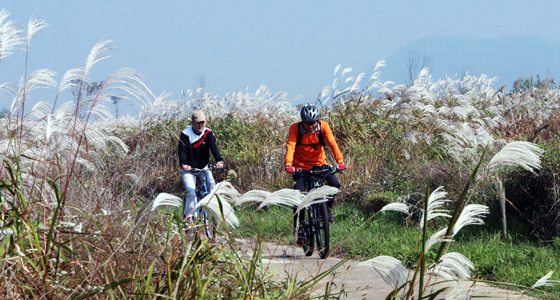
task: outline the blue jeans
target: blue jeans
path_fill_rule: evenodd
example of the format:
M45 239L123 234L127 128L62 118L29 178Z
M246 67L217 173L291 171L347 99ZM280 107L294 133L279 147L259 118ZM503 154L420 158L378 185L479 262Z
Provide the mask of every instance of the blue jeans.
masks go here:
M195 207L197 203L196 186L196 180L206 180L206 184L208 192L212 191L215 185L215 181L212 174L210 170L205 170L195 173L181 171L182 180L187 191L187 195L184 200L183 205L183 218L190 217L198 217Z

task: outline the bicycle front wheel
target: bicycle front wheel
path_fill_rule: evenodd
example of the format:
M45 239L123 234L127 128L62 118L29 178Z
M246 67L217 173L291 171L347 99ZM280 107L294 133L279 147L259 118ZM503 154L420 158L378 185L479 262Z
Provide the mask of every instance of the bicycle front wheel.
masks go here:
M315 225L315 236L317 244L317 249L319 253L319 258L323 259L327 257L330 249L330 232L328 216L328 212L326 203L321 203L313 205L313 209L315 213L316 220Z
M315 239L314 234L315 234L314 225L314 221L313 212L311 209L307 208L304 212L305 218L302 225L305 231L307 243L303 247L304 253L305 251L305 256L310 256L313 254L314 250L314 243Z
M217 223L213 216L208 212L204 209L202 213L202 218L204 226L204 231L208 239L208 240L212 240L215 238L216 234Z

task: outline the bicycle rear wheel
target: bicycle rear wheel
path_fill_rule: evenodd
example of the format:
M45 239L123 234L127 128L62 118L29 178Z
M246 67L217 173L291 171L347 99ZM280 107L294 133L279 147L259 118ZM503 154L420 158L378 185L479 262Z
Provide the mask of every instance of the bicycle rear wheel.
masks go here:
M328 212L326 203L320 203L312 206L313 211L314 210L316 218L315 227L315 236L317 244L317 249L319 253L319 258L323 259L327 257L330 249L330 230L328 216Z

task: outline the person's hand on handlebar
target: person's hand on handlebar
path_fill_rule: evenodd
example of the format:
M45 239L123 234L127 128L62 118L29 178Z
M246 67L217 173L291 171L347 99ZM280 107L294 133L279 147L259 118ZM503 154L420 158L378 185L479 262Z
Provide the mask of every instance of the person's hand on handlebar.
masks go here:
M224 162L222 161L216 163L216 168L219 169L224 168Z
M286 172L290 174L294 174L296 170L295 169L293 166L286 166Z
M337 165L337 169L341 171L346 169L346 167L344 163L341 163Z
M188 172L192 170L192 167L189 165L183 165L182 167L184 171Z

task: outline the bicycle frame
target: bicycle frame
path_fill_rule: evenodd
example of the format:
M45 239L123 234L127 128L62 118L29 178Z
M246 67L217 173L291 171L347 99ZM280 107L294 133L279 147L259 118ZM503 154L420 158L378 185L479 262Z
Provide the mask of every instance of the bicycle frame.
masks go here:
M214 239L217 225L213 217L209 214L207 212L202 206L197 209L198 213L198 218L203 221L206 236L210 239ZM197 201L199 201L203 198L208 195L210 191L208 189L206 179L204 176L199 182L199 186L196 190ZM195 174L207 170L211 171L216 170L216 167L212 165L209 165L205 168L199 169L195 168L191 169L191 173Z

